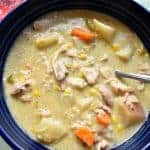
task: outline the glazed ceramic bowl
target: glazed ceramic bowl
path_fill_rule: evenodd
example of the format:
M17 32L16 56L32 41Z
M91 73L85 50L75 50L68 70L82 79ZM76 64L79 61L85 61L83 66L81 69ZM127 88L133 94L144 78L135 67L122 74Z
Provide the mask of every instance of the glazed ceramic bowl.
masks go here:
M118 19L122 22L129 26L133 30L134 30L141 39L147 49L150 50L150 13L143 8L138 5L134 2L130 0L126 0L122 1L118 0L73 0L75 1L67 0L31 0L25 2L8 15L0 24L0 70L1 68L0 75L0 134L13 149L38 150L44 150L48 148L30 138L17 124L10 113L5 100L3 85L3 80L2 82L4 68L6 59L9 53L10 48L18 35L25 27L40 16L48 12L55 11L55 10L59 11L69 9L87 9L105 13ZM122 150L133 150L150 149L148 147L150 139L150 114L146 119L139 131L135 134L129 139L120 145L111 149Z

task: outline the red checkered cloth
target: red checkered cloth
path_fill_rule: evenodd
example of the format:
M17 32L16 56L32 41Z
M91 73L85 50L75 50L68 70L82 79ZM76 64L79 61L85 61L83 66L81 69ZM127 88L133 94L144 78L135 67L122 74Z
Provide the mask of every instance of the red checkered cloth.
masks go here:
M26 0L0 0L0 20L4 18L8 13L20 4Z

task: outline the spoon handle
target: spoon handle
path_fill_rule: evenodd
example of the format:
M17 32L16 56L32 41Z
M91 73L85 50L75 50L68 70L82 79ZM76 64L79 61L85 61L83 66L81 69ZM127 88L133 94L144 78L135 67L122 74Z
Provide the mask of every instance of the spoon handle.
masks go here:
M150 75L138 74L130 73L126 73L116 70L115 73L116 76L121 77L130 78L141 81L148 82L150 83Z

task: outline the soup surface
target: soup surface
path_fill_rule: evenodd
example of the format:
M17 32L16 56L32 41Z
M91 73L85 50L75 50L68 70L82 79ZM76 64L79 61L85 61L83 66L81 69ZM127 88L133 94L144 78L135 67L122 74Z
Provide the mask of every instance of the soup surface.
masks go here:
M148 53L136 34L131 31L128 27L111 17L91 11L83 10L73 10L71 11L63 11L50 13L40 18L27 27L19 36L12 47L6 63L4 75L4 82L6 98L9 108L17 122L28 134L42 143L49 147L51 146L57 150L73 150L86 150L91 149L95 150L108 149L132 136L137 130L146 117L146 113L150 106L150 85L130 79L126 79L118 78L114 75L113 71L117 69L126 72L150 74L150 58Z

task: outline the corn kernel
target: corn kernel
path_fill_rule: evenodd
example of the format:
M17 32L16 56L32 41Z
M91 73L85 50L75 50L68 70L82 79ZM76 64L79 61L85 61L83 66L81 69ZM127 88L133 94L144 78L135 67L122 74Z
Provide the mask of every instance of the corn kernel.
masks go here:
M18 80L23 82L24 80L25 82L25 77L22 75L20 75L16 78L18 78Z
M91 88L89 91L90 95L95 96L99 93L98 92L96 88Z
M114 51L118 51L120 47L118 44L113 44L112 47L113 52Z
M54 84L56 85L53 85L53 89L56 91L61 91L61 89L58 85Z
M64 91L64 95L71 95L72 93L72 89L70 88L66 88Z
M112 115L112 122L113 124L117 124L119 122L116 116L114 115Z
M83 53L80 53L78 57L79 59L83 60L87 59L87 54Z
M34 90L33 91L33 96L35 97L39 97L40 96L40 92L36 89Z
M80 71L77 75L78 77L83 78L84 76L85 75L81 72Z
M117 123L116 130L118 132L120 132L124 130L124 129L123 125L119 123L118 125Z

